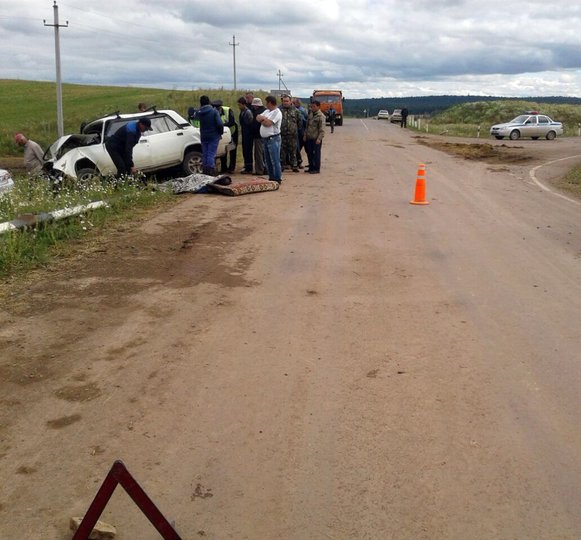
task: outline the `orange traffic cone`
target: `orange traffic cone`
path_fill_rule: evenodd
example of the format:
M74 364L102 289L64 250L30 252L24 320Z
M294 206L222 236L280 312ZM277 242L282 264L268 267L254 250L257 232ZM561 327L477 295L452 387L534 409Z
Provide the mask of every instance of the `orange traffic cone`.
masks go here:
M426 200L426 193L425 170L425 165L420 163L418 167L417 176L415 190L414 200L410 201L410 204L423 205L427 205L431 203Z

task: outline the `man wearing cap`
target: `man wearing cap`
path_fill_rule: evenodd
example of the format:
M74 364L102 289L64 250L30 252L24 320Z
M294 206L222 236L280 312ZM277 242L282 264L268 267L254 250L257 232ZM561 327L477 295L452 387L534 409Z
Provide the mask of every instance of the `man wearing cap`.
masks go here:
M266 109L263 105L261 98L253 98L252 103L252 110L254 118L253 125L254 160L255 172L256 175L261 175L265 174L264 147L262 138L260 132L261 124L257 120L257 116L263 113Z
M26 170L29 175L36 175L41 173L44 164L43 155L44 153L41 147L35 142L26 138L22 133L16 133L14 139L17 145L24 147L24 163Z
M282 183L281 158L280 150L281 146L281 134L282 113L277 106L277 99L273 96L267 96L266 101L266 110L257 116L256 120L261 124L260 133L264 146L265 161L268 172L269 180Z
M121 177L125 175L133 174L137 171L133 161L133 148L139 141L143 132L151 130L151 121L148 117L129 122L116 131L105 143L105 147L111 158L117 170L117 178Z

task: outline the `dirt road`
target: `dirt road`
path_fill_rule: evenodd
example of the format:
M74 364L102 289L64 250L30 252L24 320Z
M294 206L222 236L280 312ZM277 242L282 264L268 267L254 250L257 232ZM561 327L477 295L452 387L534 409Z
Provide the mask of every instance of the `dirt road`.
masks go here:
M577 140L486 142L527 158L512 164L467 161L426 146L411 132L372 119L349 121L324 140L322 175L287 174L280 192L234 197L193 195L167 213L119 228L96 245L5 296L0 318L0 539L68 539L68 517L84 513L115 458L122 460L184 537L268 539L531 539L572 539L581 537L581 205L542 188L581 156L536 168L543 163L581 154ZM101 519L118 526L119 540L159 538L157 533L119 489ZM426 163L429 206L410 206L419 162Z

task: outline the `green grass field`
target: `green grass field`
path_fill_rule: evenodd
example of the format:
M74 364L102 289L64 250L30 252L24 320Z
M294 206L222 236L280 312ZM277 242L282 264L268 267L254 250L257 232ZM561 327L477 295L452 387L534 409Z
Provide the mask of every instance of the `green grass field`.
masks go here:
M239 97L245 94L246 90L235 91L222 89L185 91L127 87L93 86L63 84L63 112L65 133L78 132L81 123L92 120L108 113L119 111L123 113L137 112L137 104L142 101L149 105L154 105L159 109L170 108L185 116L189 106L199 106L199 97L204 94L209 95L210 99L221 99L225 105L233 107L237 117L238 111L235 103ZM0 117L2 121L0 127L0 168L2 164L2 157L21 155L22 151L15 144L13 140L14 133L23 132L28 138L37 141L45 150L57 137L56 102L56 83L14 80L0 80ZM255 95L264 99L268 93L264 91L256 91Z

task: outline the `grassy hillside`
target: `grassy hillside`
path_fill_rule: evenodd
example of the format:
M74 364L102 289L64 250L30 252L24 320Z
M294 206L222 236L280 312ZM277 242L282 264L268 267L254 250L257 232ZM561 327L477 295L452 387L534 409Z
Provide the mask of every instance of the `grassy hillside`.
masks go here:
M543 102L497 100L499 101L466 103L452 107L440 113L432 118L432 122L446 123L491 124L505 122L526 111L533 110L546 114L555 120L573 126L581 122L581 105L541 103Z
M125 113L136 112L138 103L142 102L162 108L171 108L185 116L188 106L198 106L200 95L207 94L212 99L222 99L224 104L235 107L236 101L246 90L205 90L185 91L127 87L89 86L81 85L63 84L63 109L65 133L77 132L81 123L118 110ZM20 131L46 148L50 144L57 138L56 103L56 87L55 83L15 80L0 80L0 157L21 154L13 141L13 134ZM264 98L267 93L259 90L255 96Z
M451 126L462 126L463 130L468 130L473 135L476 131L478 125L482 125L483 134L487 133L490 126L497 123L506 122L528 110L535 110L548 115L554 120L564 123L565 136L576 136L578 132L578 127L581 122L581 105L548 103L528 101L498 100L499 101L466 103L454 106L430 118L430 126L435 128L439 126L447 129ZM453 135L453 127L449 132Z

